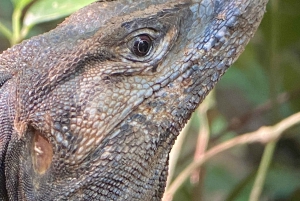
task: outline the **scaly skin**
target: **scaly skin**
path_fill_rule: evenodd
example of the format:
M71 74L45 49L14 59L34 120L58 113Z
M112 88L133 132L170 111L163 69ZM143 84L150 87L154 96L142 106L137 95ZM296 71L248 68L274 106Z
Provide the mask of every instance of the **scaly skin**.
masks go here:
M117 1L97 2L78 11L55 29L45 34L33 38L11 48L0 56L0 200L144 200L160 200L163 194L166 180L168 164L168 155L178 134L195 109L213 87L229 66L236 60L256 30L264 13L267 0L143 0L139 1L121 0Z

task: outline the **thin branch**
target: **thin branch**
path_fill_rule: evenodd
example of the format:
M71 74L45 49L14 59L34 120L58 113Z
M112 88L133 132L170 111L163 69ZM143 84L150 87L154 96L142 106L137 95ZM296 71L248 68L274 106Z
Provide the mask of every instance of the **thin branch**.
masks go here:
M258 171L254 184L251 191L249 201L258 201L262 191L267 173L271 162L272 160L276 145L277 141L278 140L274 140L274 141L269 142L265 148L263 155Z
M209 95L197 110L197 111L199 118L199 123L200 127L198 133L198 137L196 147L194 154L194 159L192 160L196 161L204 155L207 149L209 141L210 135L210 128L209 124L208 113L209 109L211 109L215 102L214 99L213 93L210 93ZM202 176L200 176L205 174L203 169L202 171L201 167L200 167L192 173L190 177L190 182L192 183L193 187L192 193L193 195L193 201L201 201L203 200L203 196L202 196L204 180Z
M206 154L202 156L199 160L193 162L182 171L178 176L172 183L166 191L167 197L172 197L177 190L190 175L193 171L197 169L204 163L209 159L219 153L239 145L247 144L256 142L265 143L275 140L280 138L283 132L295 125L300 123L300 112L290 116L278 123L273 126L263 127L253 132L247 133L227 141L215 146L206 152Z
M170 184L174 174L176 165L182 148L183 143L185 139L189 129L188 129L190 125L190 120L189 123L186 125L177 138L173 147L169 155L169 169L168 173L167 184L166 188L168 188L169 184Z
M21 25L21 21L22 9L18 7L17 6L14 10L12 18L13 37L11 42L12 44L10 45L14 45L21 41L20 34Z
M291 94L287 92L283 92L276 97L275 101L273 101L270 99L269 99L265 102L263 104L259 105L252 110L244 114L239 117L235 117L231 119L229 124L225 131L224 132L231 130L236 130L240 128L252 119L252 117L256 117L265 113L266 112L270 111L274 106L273 102L276 102L276 105L278 105L282 104L286 102L291 99ZM299 93L300 91L298 91L298 95Z
M190 125L190 121L189 121L177 138L173 147L169 155L169 167L167 181L166 188L168 188L171 183L175 170L176 165L178 161L179 157L182 147L183 143L185 139L189 129L188 129ZM164 197L161 199L167 201L169 200L172 200L172 197L168 197L167 194L164 194Z
M281 81L279 74L280 62L281 58L278 54L278 42L279 16L278 12L279 8L279 0L274 0L271 2L271 16L272 14L271 23L271 41L270 60L269 64L270 76L269 82L270 86L270 90L271 102L274 107L273 111L273 119L279 116L279 105L277 99L277 95L280 87ZM266 177L270 164L272 160L276 145L277 140L269 142L265 148L262 159L259 166L258 172L256 176L255 181L250 194L249 201L256 201L260 200L260 198L264 185Z
M194 161L196 161L200 159L205 153L208 145L210 133L209 124L207 114L208 109L209 111L209 105L211 105L207 102L203 102L200 106L197 111L199 115L200 130L199 130L197 143L196 145L196 149L194 155ZM195 170L192 174L190 178L191 183L195 184L199 182L199 178L201 170L199 166L199 169Z
M228 126L221 131L216 134L213 135L217 137L215 137L211 139L212 142L216 141L222 136L226 133L231 130L236 130L240 128L251 120L252 117L256 117L265 113L272 109L274 106L269 98L264 104L259 105L252 110L238 117L234 117L229 121ZM299 97L300 93L300 88L296 90L291 92L285 92L278 94L277 98L276 99L277 105L279 105L291 100L297 97Z

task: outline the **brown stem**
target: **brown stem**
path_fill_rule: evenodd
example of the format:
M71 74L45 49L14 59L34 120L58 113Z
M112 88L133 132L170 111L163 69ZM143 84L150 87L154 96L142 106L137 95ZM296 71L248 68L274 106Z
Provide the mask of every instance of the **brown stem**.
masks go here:
M273 126L264 126L253 132L247 133L227 141L215 146L210 149L200 158L196 161L194 161L183 170L172 183L166 191L164 196L167 198L172 198L174 194L177 190L190 175L194 171L200 167L204 163L209 159L219 153L236 146L246 144L257 142L264 143L270 142L279 138L280 138L283 132L295 125L300 123L300 112L292 115L286 118Z

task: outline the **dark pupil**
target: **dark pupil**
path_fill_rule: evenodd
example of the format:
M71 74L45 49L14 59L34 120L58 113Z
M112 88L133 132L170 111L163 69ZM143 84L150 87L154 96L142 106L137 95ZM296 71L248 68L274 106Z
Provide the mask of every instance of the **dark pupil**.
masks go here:
M133 53L137 55L138 56L144 56L149 52L151 45L151 40L148 36L144 35L140 36L138 36L134 42L133 47Z

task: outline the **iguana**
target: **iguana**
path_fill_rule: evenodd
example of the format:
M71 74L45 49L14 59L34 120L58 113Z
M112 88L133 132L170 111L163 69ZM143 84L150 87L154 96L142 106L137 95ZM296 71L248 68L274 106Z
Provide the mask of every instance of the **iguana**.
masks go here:
M96 2L80 10L69 17L55 29L42 35L31 38L7 50L0 55L0 200L121 200L140 201L160 200L164 192L168 167L168 155L177 136L193 112L232 63L236 60L256 30L264 14L267 0L112 0Z

